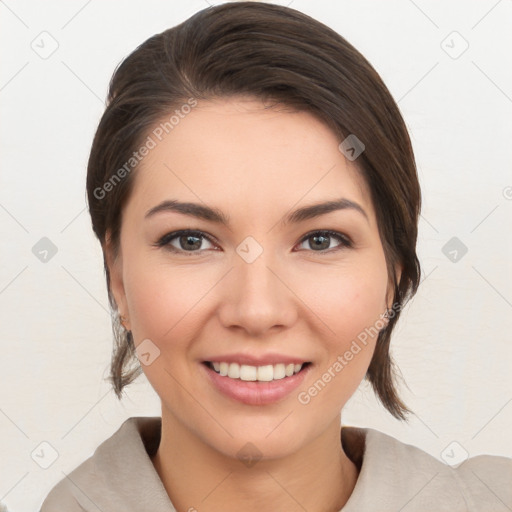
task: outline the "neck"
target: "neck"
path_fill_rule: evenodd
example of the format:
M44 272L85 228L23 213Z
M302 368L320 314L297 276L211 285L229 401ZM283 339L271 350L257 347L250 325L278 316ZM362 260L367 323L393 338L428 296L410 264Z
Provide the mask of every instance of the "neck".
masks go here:
M173 504L178 512L232 512L242 510L249 512L265 510L280 510L288 512L339 512L348 500L355 486L358 475L358 469L345 453L341 443L339 417L330 425L328 429L307 446L303 446L300 451L278 459L262 459L252 464L243 465L238 460L226 456L203 442L174 418L162 413L162 434L159 447L153 459L153 463Z

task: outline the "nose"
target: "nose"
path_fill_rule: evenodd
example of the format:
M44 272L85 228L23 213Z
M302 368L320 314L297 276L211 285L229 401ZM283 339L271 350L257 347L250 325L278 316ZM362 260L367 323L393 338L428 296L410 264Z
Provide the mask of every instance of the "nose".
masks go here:
M275 258L270 257L269 251L264 251L255 260L249 263L237 255L235 259L234 267L226 278L222 303L219 314L222 323L226 328L243 330L251 337L265 336L271 330L284 329L292 325L298 317L298 300L288 282L289 278L278 264Z

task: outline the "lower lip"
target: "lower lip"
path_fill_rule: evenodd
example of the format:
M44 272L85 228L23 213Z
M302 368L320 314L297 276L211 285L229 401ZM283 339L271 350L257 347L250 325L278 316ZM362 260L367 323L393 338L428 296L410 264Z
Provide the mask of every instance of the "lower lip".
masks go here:
M239 379L233 379L226 376L222 376L202 362L201 366L216 389L226 396L244 404L251 405L262 405L271 404L280 401L288 395L300 385L311 368L311 364L309 364L298 373L292 376L268 382L250 381L243 381Z

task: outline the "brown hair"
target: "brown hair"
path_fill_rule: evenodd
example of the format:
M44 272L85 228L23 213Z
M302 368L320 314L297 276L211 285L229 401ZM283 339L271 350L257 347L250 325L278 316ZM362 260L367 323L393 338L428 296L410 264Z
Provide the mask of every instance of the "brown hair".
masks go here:
M327 124L342 141L353 133L366 146L356 164L370 189L394 294L393 309L388 325L379 334L375 351L366 375L380 401L394 417L405 420L410 412L398 395L394 379L396 375L390 352L390 337L403 305L416 291L420 278L420 268L415 249L421 198L414 156L406 126L395 102L378 74L367 60L345 39L327 26L296 10L272 4L247 1L224 4L204 9L180 24L150 38L133 51L116 69L110 83L107 105L94 138L88 164L87 183L88 203L94 232L102 245L110 306L115 313L117 309L111 290L106 255L106 236L109 229L114 256L118 255L122 210L131 190L134 175L126 165L149 132L166 115L187 102L240 95L272 100L295 109L309 112ZM141 374L131 332L122 329L115 314L113 323L114 341L110 378L119 399L123 388ZM397 263L403 267L398 282L395 268Z

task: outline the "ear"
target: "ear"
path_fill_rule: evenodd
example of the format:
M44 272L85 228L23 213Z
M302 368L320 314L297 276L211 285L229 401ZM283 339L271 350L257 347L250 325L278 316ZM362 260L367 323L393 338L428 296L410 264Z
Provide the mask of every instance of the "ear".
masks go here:
M124 325L127 330L130 330L129 314L124 286L123 275L123 269L122 254L120 248L116 256L111 240L111 234L110 230L107 230L105 238L105 243L103 249L110 277L110 288L115 300L119 314L120 315L125 317Z
M393 281L392 276L389 276L387 292L386 297L386 305L387 309L393 309L394 293L394 285ZM403 269L402 265L398 262L394 267L396 278L396 282L400 284L400 281Z

